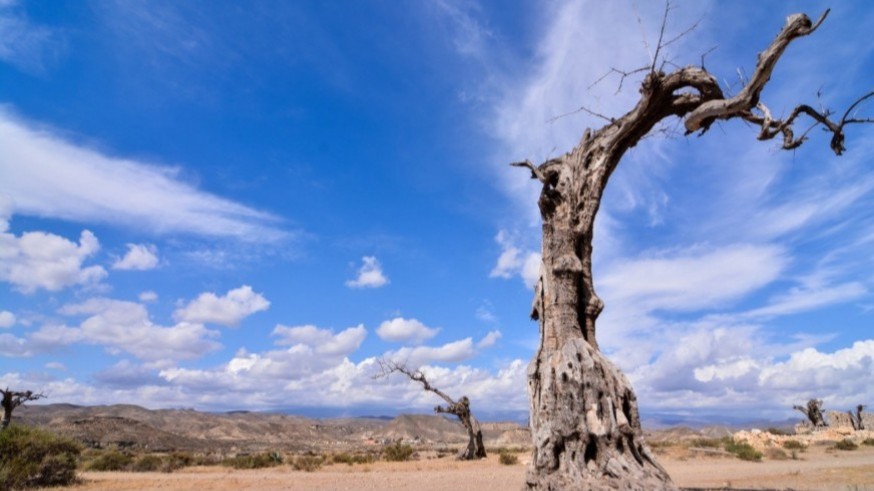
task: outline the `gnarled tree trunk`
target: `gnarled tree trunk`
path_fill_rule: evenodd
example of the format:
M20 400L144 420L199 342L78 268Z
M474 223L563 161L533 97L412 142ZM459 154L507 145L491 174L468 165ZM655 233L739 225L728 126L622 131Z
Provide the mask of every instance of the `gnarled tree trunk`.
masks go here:
M810 399L805 407L796 405L792 408L799 411L806 416L814 428L819 428L828 426L828 423L826 422L822 412L822 408L823 400Z
M446 406L437 405L434 409L435 413L441 414L453 414L458 418L468 434L468 445L457 454L457 460L472 460L486 458L487 454L484 446L482 429L480 424L471 411L469 398L463 395L457 402L445 393L430 384L424 374L419 369L411 370L405 364L383 359L377 360L380 371L373 377L378 378L386 377L394 373L401 373L413 381L420 383L424 390L434 393L447 402Z
M784 120L774 120L766 106L760 102L760 95L782 53L791 41L815 31L825 15L815 25L803 13L790 16L780 33L767 49L759 54L756 69L744 87L734 97L726 98L715 77L702 67L688 66L667 74L657 68L660 39L654 61L642 83L636 108L596 130L586 129L579 144L569 153L536 166L528 161L511 164L530 169L533 178L544 184L538 201L542 220L542 263L531 315L540 325L540 346L528 369L530 416L534 453L526 478L527 488L542 490L651 490L676 489L665 470L658 464L643 441L635 394L628 380L598 349L595 323L604 305L596 294L592 276L592 246L594 222L607 181L627 150L635 146L658 122L673 116L683 118L687 133L707 131L714 121L739 118L760 127L758 139L766 140L782 134L784 150L799 147L806 137L794 137L792 126L799 114L809 116L833 134L830 146L838 156L844 149L844 126L868 121L848 112L838 121L829 120L830 111L819 112L806 105L800 105ZM874 95L874 91L858 99L850 109Z
M41 393L34 393L31 391L11 391L8 387L4 390L0 389L0 395L2 395L2 399L0 399L0 405L2 405L4 412L3 418L0 422L0 431L6 429L11 422L13 410L29 401L35 401L46 396Z

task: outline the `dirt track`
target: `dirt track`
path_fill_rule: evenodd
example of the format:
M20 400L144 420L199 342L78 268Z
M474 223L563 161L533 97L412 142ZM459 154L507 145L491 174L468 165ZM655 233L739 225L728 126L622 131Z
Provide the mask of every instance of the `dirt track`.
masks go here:
M518 490L523 486L525 465L506 466L499 464L496 455L483 462L459 462L445 459L395 463L382 462L366 465L333 464L313 473L294 471L288 465L264 470L242 471L219 467L194 467L171 473L83 473L84 483L71 489L83 491L176 490L202 491L209 490L260 490L386 490L455 491L462 489L479 491ZM874 491L874 448L864 447L852 452L827 452L820 446L801 454L802 460L769 461L756 463L723 457L703 457L689 458L662 456L660 460L678 485L684 487L718 487L757 488L835 491Z

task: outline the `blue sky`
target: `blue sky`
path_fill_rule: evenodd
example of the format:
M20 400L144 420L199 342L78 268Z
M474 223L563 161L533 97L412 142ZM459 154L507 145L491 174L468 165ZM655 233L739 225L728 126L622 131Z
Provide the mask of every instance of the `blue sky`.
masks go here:
M596 119L577 108L618 116L635 104L637 79L600 78L612 68L631 70L648 64L663 11L660 2L487 2L440 0L429 2L36 2L0 1L0 384L45 391L53 402L260 410L296 409L314 414L358 414L429 410L437 401L404 379L372 380L376 356L406 359L452 395L467 394L484 413L523 414L527 409L525 369L536 348L537 326L526 318L539 259L538 188L510 161L540 161L568 150ZM664 130L631 150L610 183L596 226L595 283L607 306L598 324L601 346L633 380L644 415L788 417L791 405L815 396L836 410L874 401L874 258L873 129L851 128L847 154L837 159L818 130L800 150L784 153L740 122L723 123L703 136L682 137L669 120ZM837 6L817 33L790 46L763 97L774 114L783 114L800 102L841 109L872 86L874 47L868 40L874 7L858 1ZM821 2L754 4L676 2L669 18L668 32L699 26L666 51L671 64L704 63L731 91L790 14L800 10L816 18L827 6Z

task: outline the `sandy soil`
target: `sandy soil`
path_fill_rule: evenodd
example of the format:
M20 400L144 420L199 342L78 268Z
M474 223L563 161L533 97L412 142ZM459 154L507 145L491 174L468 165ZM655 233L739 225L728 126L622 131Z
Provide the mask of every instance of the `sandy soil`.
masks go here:
M260 490L386 490L455 491L462 489L481 491L518 490L524 484L525 459L515 466L502 466L495 455L483 462L459 462L447 459L438 459L399 463L380 462L366 465L333 464L311 473L292 470L288 465L264 470L235 470L219 467L194 467L171 473L82 473L83 483L71 489L78 491L176 490ZM767 461L759 463L741 461L731 457L709 457L661 456L660 460L678 485L684 487L715 487L758 488L835 491L874 491L874 448L865 447L849 452L826 451L824 447L813 447L800 455L801 460Z

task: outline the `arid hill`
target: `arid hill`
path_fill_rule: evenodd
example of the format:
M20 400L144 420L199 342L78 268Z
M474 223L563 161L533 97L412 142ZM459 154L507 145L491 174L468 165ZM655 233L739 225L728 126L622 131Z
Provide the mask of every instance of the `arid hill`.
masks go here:
M223 413L210 413L184 409L151 410L131 405L93 406L89 407L65 404L31 405L16 412L16 422L44 427L82 442L89 447L117 447L156 451L184 450L198 452L230 453L258 451L271 449L293 451L338 451L380 445L387 442L401 440L427 446L456 446L467 442L466 432L457 421L434 415L401 415L391 420L372 418L351 418L317 419L291 415L238 411ZM487 446L526 446L530 444L530 435L526 429L515 423L483 423Z

